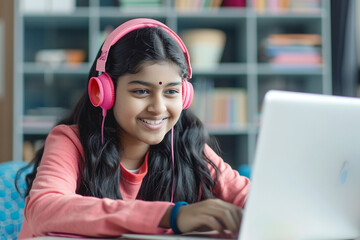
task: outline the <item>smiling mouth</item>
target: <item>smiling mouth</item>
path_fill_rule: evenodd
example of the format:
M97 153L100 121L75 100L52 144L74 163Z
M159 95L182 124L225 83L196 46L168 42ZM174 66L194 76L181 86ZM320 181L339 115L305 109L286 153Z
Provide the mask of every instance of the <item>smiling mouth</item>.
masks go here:
M162 118L164 119L156 120L142 119L138 119L141 121L147 124L152 125L158 125L162 123L163 121L167 119L168 118Z

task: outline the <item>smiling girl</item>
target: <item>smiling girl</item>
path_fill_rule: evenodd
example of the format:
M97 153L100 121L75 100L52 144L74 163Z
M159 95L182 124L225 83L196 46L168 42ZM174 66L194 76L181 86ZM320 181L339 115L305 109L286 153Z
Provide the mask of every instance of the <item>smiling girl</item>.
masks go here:
M33 161L34 171L27 176L27 183L25 215L19 239L47 235L54 235L102 237L112 237L127 233L161 234L190 232L197 230L216 230L221 232L226 229L236 234L240 224L242 213L249 187L249 180L241 176L219 157L210 147L209 138L200 120L187 109L192 100L192 88L188 80L191 76L190 60L185 46L177 35L161 23L150 19L134 19L118 27L106 40L90 71L88 87L69 117L60 122L48 135L44 146L37 154Z

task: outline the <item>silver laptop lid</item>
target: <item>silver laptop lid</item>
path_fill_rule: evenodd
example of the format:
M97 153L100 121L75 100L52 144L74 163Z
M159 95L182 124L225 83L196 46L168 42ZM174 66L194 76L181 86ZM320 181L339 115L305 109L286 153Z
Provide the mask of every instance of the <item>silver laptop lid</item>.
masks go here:
M262 114L262 118L253 168L251 191L245 207L244 217L239 239L243 240L292 239L342 239L360 237L360 99L311 94L276 91L269 91L265 97Z

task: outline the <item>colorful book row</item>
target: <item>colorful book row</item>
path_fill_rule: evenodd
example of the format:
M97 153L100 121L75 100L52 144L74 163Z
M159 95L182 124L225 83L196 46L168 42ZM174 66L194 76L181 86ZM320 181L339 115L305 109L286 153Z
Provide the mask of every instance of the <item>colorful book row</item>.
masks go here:
M261 56L261 61L265 61L280 66L284 67L289 66L299 66L303 67L306 66L311 67L318 66L322 64L321 48L321 36L316 34L272 34L266 39L262 45Z
M204 8L217 8L221 6L223 0L176 0L175 3L175 8L179 11L200 10Z
M247 123L247 94L245 89L235 88L215 88L213 89L197 89L194 100L192 104L192 109L197 116L204 122L207 127L213 128L237 128L246 127Z
M311 13L319 13L321 9L321 0L252 0L252 7L258 12L272 12L277 13L286 12Z

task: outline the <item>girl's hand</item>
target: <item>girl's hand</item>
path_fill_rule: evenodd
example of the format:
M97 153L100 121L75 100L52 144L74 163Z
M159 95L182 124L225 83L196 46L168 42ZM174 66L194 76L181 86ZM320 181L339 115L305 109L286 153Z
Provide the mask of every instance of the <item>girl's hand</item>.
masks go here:
M179 230L184 233L194 231L203 231L216 230L220 233L223 233L225 229L230 230L235 236L238 232L242 217L242 209L230 203L228 203L219 199L209 199L200 202L184 206L179 209L177 220L177 225Z

